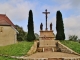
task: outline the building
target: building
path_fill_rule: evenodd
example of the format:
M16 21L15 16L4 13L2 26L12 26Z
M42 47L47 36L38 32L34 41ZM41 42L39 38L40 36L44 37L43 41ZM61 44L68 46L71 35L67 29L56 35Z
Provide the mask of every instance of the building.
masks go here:
M17 41L17 35L18 31L16 30L14 25L8 17L4 14L0 14L0 46L4 46L16 43Z

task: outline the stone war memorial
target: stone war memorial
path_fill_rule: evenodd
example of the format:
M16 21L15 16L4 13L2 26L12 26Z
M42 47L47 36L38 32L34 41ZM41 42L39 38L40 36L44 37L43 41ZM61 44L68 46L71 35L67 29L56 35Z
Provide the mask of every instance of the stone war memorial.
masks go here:
M71 49L64 45L58 40L55 40L54 30L53 32L52 27L53 24L51 22L49 25L49 29L47 26L47 18L48 16L47 15L51 13L47 11L47 10L46 8L45 12L41 12L46 15L46 27L43 31L43 28L44 24L42 22L40 25L40 32L39 41L35 42L36 43L32 46L32 50L31 48L28 54L29 56L28 55L27 59L34 60L80 60L80 54L77 53Z
M55 43L54 40L55 42L55 37L54 33L52 29L52 23L50 23L50 29L47 28L47 18L48 16L47 15L51 13L46 11L48 10L46 8L45 12L41 12L46 15L46 27L44 31L43 28L43 24L41 22L40 27L40 31L39 44L40 44L39 47L44 48L44 51L46 49L47 51L50 47L50 49L55 47ZM53 46L53 44L54 44L54 45Z

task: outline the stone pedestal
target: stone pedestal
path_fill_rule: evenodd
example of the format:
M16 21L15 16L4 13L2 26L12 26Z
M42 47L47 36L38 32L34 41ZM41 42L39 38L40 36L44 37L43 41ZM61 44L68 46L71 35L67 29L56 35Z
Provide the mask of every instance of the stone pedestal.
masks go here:
M55 37L53 31L52 30L50 31L40 31L39 44L40 42L39 47L55 47L56 43L55 45Z

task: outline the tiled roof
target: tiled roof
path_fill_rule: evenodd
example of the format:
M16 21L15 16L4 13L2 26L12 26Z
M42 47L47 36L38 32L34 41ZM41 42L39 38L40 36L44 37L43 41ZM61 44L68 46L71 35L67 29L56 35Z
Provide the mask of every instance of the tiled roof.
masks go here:
M0 25L10 25L14 27L15 28L14 24L13 24L9 18L4 14L0 14Z

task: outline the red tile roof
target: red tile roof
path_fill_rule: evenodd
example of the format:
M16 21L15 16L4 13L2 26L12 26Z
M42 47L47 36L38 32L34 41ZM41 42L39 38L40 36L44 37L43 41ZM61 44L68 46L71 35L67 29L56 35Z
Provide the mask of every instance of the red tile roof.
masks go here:
M4 14L0 14L0 25L10 25L14 27L15 28L14 24L13 24L9 18Z

